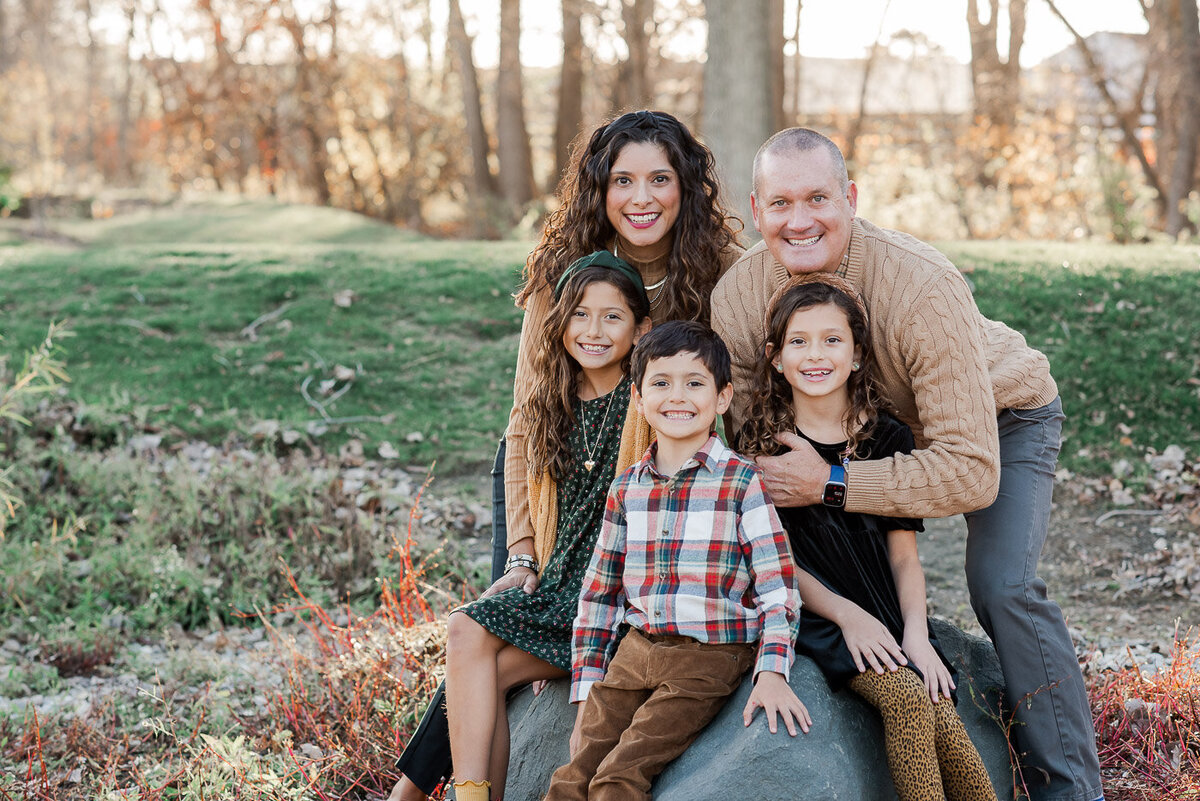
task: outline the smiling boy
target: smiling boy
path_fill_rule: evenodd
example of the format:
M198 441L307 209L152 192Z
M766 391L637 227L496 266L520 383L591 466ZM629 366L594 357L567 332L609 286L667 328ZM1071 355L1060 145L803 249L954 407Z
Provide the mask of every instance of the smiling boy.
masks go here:
M693 322L670 322L652 329L635 347L631 369L637 406L658 436L643 459L617 478L610 490L602 529L579 602L572 652L572 702L579 704L568 764L554 772L547 801L649 798L650 784L669 762L682 753L720 709L753 664L755 685L742 715L746 726L761 707L774 734L780 717L791 735L810 729L810 714L788 685L800 599L786 536L754 466L728 449L712 431L717 416L727 409L732 397L729 351L709 327ZM618 628L630 627L617 647Z

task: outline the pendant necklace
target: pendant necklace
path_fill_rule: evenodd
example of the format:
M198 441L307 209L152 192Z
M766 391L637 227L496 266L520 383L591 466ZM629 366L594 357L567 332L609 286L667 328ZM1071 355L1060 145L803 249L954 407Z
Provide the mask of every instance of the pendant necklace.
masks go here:
M607 420L609 410L613 404L613 396L617 390L615 389L609 394L609 398L603 415L594 446L589 447L587 440L587 427L586 423L582 418L582 406L581 408L580 421L582 425L581 432L584 448L588 458L584 461L583 465L587 472L591 472L596 464L594 457L596 450L599 446Z
M669 273L665 273L660 280L652 284L644 285L644 289L646 293L649 304L651 310L655 309L661 300L663 292L659 291L663 288L669 277ZM613 251L613 255L619 258L617 242L614 242ZM650 293L658 291L652 299Z

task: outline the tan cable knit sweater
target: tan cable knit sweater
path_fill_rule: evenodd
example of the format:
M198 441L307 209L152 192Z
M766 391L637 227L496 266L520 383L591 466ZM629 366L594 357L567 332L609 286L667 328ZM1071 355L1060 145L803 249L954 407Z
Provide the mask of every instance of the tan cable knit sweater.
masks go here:
M939 251L914 238L856 218L853 222L846 278L862 291L868 309L881 382L900 419L912 428L918 449L908 455L850 463L846 510L896 516L938 517L980 509L995 500L999 479L998 410L1037 408L1053 401L1058 393L1045 355L1029 347L1022 335L981 315L961 274ZM753 365L763 345L766 306L771 294L788 276L762 242L752 247L722 279L712 294L713 325L732 351L735 394L731 412L736 430L743 420Z
M533 362L537 335L542 329L552 304L552 297L549 288L541 288L531 294L526 303L519 344L514 383L514 402L506 432L505 485L508 545L534 534L530 519L525 439L526 428L521 408L535 384ZM649 248L639 249L628 246L623 240L618 243L619 255L637 269L648 286L665 277L672 241L666 239ZM743 253L742 247L732 245L721 253L721 274L725 273ZM651 309L652 323L665 322Z

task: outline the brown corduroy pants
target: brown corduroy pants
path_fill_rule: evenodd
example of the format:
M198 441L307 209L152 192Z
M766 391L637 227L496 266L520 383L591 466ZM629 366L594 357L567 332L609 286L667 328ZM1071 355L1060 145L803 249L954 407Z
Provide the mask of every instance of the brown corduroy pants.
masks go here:
M682 753L719 711L755 660L756 644L710 645L682 636L653 636L633 629L623 638L603 680L593 686L585 703L581 747L568 764L554 771L546 801L633 801L650 798L650 783L670 762Z

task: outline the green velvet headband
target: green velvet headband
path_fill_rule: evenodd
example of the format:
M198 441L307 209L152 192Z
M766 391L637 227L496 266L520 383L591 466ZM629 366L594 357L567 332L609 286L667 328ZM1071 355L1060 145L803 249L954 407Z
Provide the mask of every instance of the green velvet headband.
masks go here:
M626 276L643 296L645 295L644 283L639 272L626 262L607 250L598 250L571 263L564 271L558 280L554 289L553 297L556 302L560 299L563 289L572 276L589 267L596 266L610 268Z

